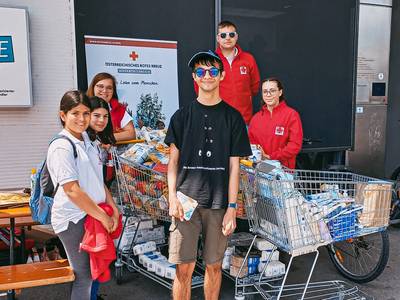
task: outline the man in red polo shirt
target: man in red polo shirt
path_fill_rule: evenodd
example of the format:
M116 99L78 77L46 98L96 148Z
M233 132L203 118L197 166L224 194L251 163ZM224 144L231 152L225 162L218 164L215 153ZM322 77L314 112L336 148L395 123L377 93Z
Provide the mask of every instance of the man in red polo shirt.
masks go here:
M259 91L260 79L259 71L254 57L249 53L242 50L237 43L238 39L237 27L231 21L221 21L218 26L217 40L218 44L216 51L223 63L225 72L225 78L220 84L220 94L222 99L240 112L247 125L248 125L253 114L252 105L252 97L256 95Z

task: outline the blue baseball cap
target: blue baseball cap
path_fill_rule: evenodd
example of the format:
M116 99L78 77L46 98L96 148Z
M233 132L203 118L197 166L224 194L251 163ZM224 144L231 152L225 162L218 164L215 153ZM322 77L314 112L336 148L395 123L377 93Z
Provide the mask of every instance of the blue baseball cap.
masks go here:
M207 50L209 51L202 51L197 53L192 56L188 63L188 67L193 68L194 63L199 60L200 57L204 57L205 58L210 57L216 59L222 66L222 62L221 59L218 55L218 54L211 50Z

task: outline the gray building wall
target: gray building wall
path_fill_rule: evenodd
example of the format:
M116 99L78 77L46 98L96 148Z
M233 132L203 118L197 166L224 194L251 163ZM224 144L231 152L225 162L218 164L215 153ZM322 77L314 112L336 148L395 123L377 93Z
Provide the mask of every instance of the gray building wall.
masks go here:
M400 110L400 44L400 1L397 0L393 1L392 12L391 44L390 56L390 60L388 100L387 128L386 143L385 168L385 176L390 178L396 169L400 170Z

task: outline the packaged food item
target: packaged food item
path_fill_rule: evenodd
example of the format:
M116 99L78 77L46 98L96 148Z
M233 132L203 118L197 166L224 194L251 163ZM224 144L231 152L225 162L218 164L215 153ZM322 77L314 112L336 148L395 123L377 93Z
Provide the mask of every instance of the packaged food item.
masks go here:
M143 163L143 167L144 166L151 169L155 166L155 163L152 161L147 161Z
M258 145L252 144L251 143L251 147L252 155L247 158L253 162L260 162L262 159L262 152Z
M133 253L134 255L138 255L143 254L147 252L151 252L156 250L156 243L153 241L149 241L149 242L138 244L133 247Z
M320 189L322 192L331 191L339 191L339 185L337 184L329 184L323 183L322 185L321 183Z
M362 226L369 227L384 227L388 226L389 222L390 209L391 201L391 184L384 182L379 182L375 183L364 183L356 185L356 203L363 205L363 209L360 218L359 216L359 221Z
M168 170L168 165L166 164L156 163L154 167L153 166L153 170L158 172L161 173L166 174Z
M149 153L148 157L155 163L168 164L169 158L167 155L161 152L154 151L150 153Z
M177 197L180 202L182 205L184 213L184 219L188 221L191 217L198 204L199 203L195 200L179 191L177 193Z
M266 240L261 238L256 238L254 246L255 246L255 248L261 251L271 251L275 249L276 248L273 244Z
M173 280L175 279L176 273L176 265L171 265L167 267L166 266L165 273L165 278L167 278Z
M246 277L249 273L248 272L248 267L246 266L243 267L240 273L239 274L240 268L241 267L237 267L232 265L230 267L230 275L234 277L242 278Z
M277 250L273 251L267 250L263 250L261 253L261 262L266 262L270 257L270 260L271 261L279 261L279 251ZM270 256L271 254L272 253L271 259Z
M157 143L156 148L156 150L160 152L165 154L169 154L170 153L170 149L169 146L164 143Z
M245 259L245 257L241 255L235 254L236 255L232 255L231 261L231 265L233 266L240 267ZM247 259L247 264L245 263L246 266L256 266L258 265L260 261L260 257L258 256L253 255L249 255Z
M168 201L164 195L162 195L158 200L158 204L160 209L165 210L167 210L169 206L168 203Z
M227 247L226 251L225 251L223 260L222 265L222 269L227 270L229 270L230 269L231 261L232 256L234 252L234 247Z
M156 271L155 272L158 276L165 277L166 269L173 266L174 265L170 263L166 260L159 260L161 261L156 261L155 264ZM171 274L171 269L170 272Z
M163 261L167 261L167 258L165 256L161 255L154 255L156 256L151 256L149 257L149 261L147 263L147 270L151 272L156 272L156 267L158 262Z
M147 257L155 255L161 255L161 253L157 251L151 251L153 252L149 252L142 254L141 254L137 257L139 257L139 263L143 265L146 258Z
M148 156L154 148L154 146L143 143L137 143L133 145L120 156L134 162L140 164L144 163L146 161Z
M260 263L258 266L258 272L261 273L264 269L265 267L265 271L263 275L268 278L274 277L281 276L285 274L285 265L279 261L270 261L266 267L264 263Z

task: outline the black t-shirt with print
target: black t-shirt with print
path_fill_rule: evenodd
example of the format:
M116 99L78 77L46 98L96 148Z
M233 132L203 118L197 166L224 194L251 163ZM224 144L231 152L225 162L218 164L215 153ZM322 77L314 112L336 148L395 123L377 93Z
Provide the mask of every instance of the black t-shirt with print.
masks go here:
M177 183L177 190L199 202L199 207L217 209L227 207L228 201L229 169L229 158L233 156L251 156L251 151L245 123L240 113L223 101L211 106L204 105L195 100L190 104L176 111L171 119L165 141L169 146L172 142L179 150L179 161Z

